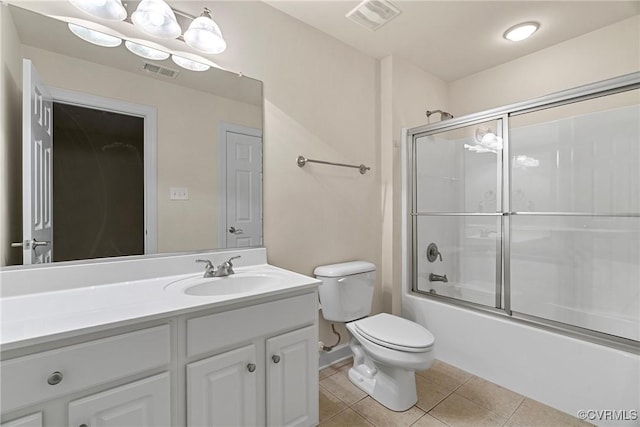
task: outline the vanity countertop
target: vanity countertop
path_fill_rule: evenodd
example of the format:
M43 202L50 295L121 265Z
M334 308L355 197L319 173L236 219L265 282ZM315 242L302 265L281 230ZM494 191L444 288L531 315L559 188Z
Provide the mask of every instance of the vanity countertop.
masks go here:
M289 292L302 291L315 288L321 282L316 279L266 264L235 268L237 275L242 273L276 275L284 279L266 288L224 295L189 295L183 292L184 285L190 278L202 277L202 273L192 273L130 281L19 295L0 298L0 345L6 350L97 331L108 328L188 313L194 311L252 302Z

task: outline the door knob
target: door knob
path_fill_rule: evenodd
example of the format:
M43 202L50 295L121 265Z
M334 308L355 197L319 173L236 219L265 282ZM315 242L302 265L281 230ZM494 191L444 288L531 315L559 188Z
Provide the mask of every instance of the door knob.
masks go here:
M11 247L15 248L22 247L28 249L30 248L35 249L36 247L49 245L52 242L48 241L37 241L35 238L31 241L26 240L22 242L15 242L11 243Z
M243 233L243 229L237 228L237 230L234 226L230 226L228 230L230 234L241 234Z

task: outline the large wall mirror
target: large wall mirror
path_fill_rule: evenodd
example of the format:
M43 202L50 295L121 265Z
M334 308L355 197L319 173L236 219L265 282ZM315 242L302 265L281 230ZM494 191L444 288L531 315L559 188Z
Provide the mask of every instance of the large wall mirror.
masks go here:
M152 61L133 55L123 45L108 49L87 43L70 33L67 23L33 9L38 2L17 2L4 10L3 27L9 19L15 28L16 49L20 51L24 76L19 88L30 97L30 113L18 112L13 116L23 118L23 133L32 136L30 149L12 150L11 191L24 197L9 197L10 228L4 246L14 245L4 263L13 265L190 251L262 245L262 150L263 102L261 81L213 67L203 73L179 68L172 60ZM38 105L42 93L52 98L51 107ZM25 182L21 174L32 175L30 188L24 191ZM18 110L28 103L19 100L10 104ZM52 231L43 237L38 233L49 226ZM47 147L47 134L54 140L51 147ZM24 201L31 197L31 209ZM28 164L24 162L25 155L31 157ZM21 160L25 166L15 167Z

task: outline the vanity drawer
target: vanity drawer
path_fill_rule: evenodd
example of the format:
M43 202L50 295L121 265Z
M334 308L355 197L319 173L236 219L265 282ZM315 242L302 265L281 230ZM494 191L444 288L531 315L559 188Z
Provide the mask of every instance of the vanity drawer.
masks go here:
M250 340L256 337L263 336L276 332L312 324L316 321L318 300L317 293L315 292L298 296L215 314L195 318L187 320L187 355L190 357L233 345L237 343Z
M170 329L168 324L151 328L75 345L0 362L1 377L2 411L6 412L35 403L48 400L155 368L161 367L170 363Z

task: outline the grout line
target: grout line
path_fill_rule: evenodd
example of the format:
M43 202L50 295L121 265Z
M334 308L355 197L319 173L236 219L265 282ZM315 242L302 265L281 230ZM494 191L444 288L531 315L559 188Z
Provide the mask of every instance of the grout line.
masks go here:
M523 398L519 405L516 408L513 412L507 419L503 425L503 426L508 424L510 420L514 417L515 414L525 402L526 398Z

